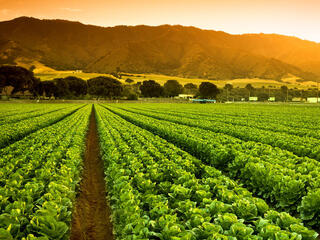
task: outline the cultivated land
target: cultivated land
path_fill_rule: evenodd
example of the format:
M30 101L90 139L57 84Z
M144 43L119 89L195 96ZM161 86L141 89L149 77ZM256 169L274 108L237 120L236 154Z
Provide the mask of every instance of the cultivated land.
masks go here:
M23 239L27 240L62 239L222 239L230 240L245 239L317 239L320 226L320 126L320 108L316 105L216 104L151 104L9 104L0 104L0 239Z

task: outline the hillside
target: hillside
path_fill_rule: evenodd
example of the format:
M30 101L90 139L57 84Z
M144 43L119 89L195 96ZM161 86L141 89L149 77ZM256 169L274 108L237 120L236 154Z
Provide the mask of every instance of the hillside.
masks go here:
M203 30L192 27L188 27L164 25L156 27L144 26L119 26L106 28L62 20L41 20L33 18L22 17L10 21L0 22L0 64L7 63L11 64L22 58L40 62L49 67L59 70L71 70L80 69L88 72L107 73L114 72L119 67L123 72L136 73L156 73L183 77L213 79L211 80L224 79L255 78L280 80L289 76L295 76L303 80L316 80L320 74L320 44L291 37L278 35L258 34L233 35L222 32Z

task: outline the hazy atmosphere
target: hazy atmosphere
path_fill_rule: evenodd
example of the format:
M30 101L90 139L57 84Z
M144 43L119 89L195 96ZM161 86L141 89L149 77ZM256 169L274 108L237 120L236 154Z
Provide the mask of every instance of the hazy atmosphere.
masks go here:
M303 39L320 42L320 31L318 30L320 19L320 2L316 0L229 0L222 1L218 0L132 0L94 0L90 1L82 0L0 0L0 21L7 20L21 16L30 16L38 18L51 19L64 19L78 21L88 24L104 26L127 25L138 25L142 24L149 25L176 24L188 26L194 26L205 29L221 30L232 34L251 33L275 33L298 37Z

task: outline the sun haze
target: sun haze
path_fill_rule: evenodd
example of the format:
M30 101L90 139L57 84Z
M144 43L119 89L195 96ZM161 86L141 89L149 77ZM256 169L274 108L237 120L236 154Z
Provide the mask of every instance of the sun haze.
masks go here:
M104 26L127 25L138 25L142 24L149 25L176 24L199 27L205 29L221 30L232 34L253 33L275 33L293 36L313 41L320 42L320 32L318 28L320 21L320 2L316 0L227 0L224 1L219 0L89 0L0 0L0 20L2 21L21 16L30 16L38 18L53 19L62 19L78 21L88 24Z

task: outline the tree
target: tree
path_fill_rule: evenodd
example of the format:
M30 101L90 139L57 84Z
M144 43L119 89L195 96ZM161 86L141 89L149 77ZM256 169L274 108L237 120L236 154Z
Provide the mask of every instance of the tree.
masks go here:
M33 93L34 96L38 96L39 97L41 95L43 95L44 89L43 90L43 85L40 79L39 78L35 78L35 79L32 89L30 89L30 92Z
M87 93L87 85L86 81L80 78L79 78L72 76L68 76L70 77L66 77L65 80L67 82L69 91L72 95L77 96L86 95Z
M184 85L184 92L187 94L196 94L198 89L197 85L192 83L188 83Z
M249 99L250 98L252 91L253 93L254 88L251 84L247 84L245 87L248 91L249 95Z
M23 92L27 90L32 90L36 84L37 81L32 72L22 67L16 66L1 66L0 69L0 87L1 89L5 88L9 86L13 87L11 94L15 94L17 92L21 91Z
M124 81L129 84L130 84L134 82L135 81L129 78L128 78Z
M143 81L142 85L140 87L141 92L144 97L159 97L163 95L163 87L158 83L153 80L145 80L147 81Z
M49 97L53 96L57 96L57 88L54 82L55 81L43 81L42 84L43 91L44 91L46 96Z
M137 100L138 98L138 90L137 92L138 88L134 85L124 85L123 89L122 96L126 97L127 100Z
M165 95L169 97L173 97L179 95L183 90L183 86L180 84L179 84L177 80L168 80L164 85L164 91Z
M199 87L199 91L201 96L207 98L216 98L220 91L215 84L208 82L202 82Z
M94 95L100 97L112 98L121 96L122 90L123 92L123 87L121 82L113 78L109 77L100 76L95 78L90 79L87 81L88 85L88 90L89 94Z
M281 86L280 90L281 88L281 91L283 100L288 101L288 87L284 85L282 86Z
M67 97L71 95L71 93L69 89L69 85L65 78L57 78L53 80L56 87L56 89L55 96L61 98Z
M33 72L36 68L36 66L35 65L31 65L28 70L31 72Z
M261 101L267 101L269 99L269 95L266 93L262 92L258 94L258 100Z
M197 89L197 85L192 83L188 83L184 85L184 88L189 89Z
M229 101L229 91L230 93L233 88L233 85L228 83L226 85L225 83L224 89L226 90L227 96L227 101Z

